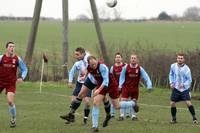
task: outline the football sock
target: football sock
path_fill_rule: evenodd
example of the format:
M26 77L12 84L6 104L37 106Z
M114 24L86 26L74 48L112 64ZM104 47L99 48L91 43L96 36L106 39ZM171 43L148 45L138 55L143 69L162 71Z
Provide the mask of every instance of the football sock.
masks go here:
M111 106L111 115L114 116L116 112L115 108L114 107L112 103Z
M78 98L75 99L75 100L71 102L70 109L71 107L70 113L74 113L78 108L80 105L82 101L82 99Z
M12 118L15 118L16 116L16 109L15 105L11 105L13 106L9 106L9 112Z
M109 101L110 100L104 102L104 108L107 115L111 114L110 113L111 106Z
M196 121L195 111L194 107L192 106L194 105L192 105L188 107L189 110L192 115L194 121L195 119Z
M93 106L92 113L92 126L93 128L97 128L98 127L98 123L99 111L99 107L95 106Z
M176 120L176 114L177 110L176 107L171 107L171 111L172 119L175 120Z
M89 116L90 110L90 106L89 105L85 105L84 112L84 118L87 118Z
M126 110L126 101L120 101L120 116L123 117L125 116Z

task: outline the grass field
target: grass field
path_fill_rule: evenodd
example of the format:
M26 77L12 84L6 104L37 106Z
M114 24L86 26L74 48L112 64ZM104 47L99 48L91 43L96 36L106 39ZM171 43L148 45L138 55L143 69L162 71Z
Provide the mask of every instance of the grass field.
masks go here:
M200 37L199 39L200 31L200 26L199 22L146 22L136 23L118 22L112 23L102 23L102 29L104 36L106 42L108 46L118 50L122 47L118 46L126 46L134 50L137 47L141 47L141 50L146 49L159 49L169 51L188 50L192 50L200 47ZM50 56L56 53L57 59L61 58L62 40L62 22L41 21L39 25L38 34L35 47L34 56L41 55L42 52L47 52ZM30 21L22 22L24 21L0 21L0 45L1 47L0 52L4 51L4 46L6 42L11 40L17 43L16 51L19 55L24 56L25 50L29 35L31 23ZM98 41L95 29L93 23L75 22L71 22L69 25L69 60L73 59L72 58L72 53L74 49L78 46L83 46L88 50L95 54L97 51Z
M69 125L65 125L63 121L58 117L67 111L65 110L69 108L71 89L67 89L64 83L44 83L42 94L39 93L39 83L25 83L18 86L17 93L15 99L17 110L17 127L13 129L9 128L9 117L8 110L6 102L6 98L4 94L0 94L0 133L78 133L76 132L86 133L91 132L91 117L87 126L82 126L82 107L78 110L75 123ZM170 91L166 89L155 88L153 92L149 93L144 89L141 89L139 101L140 108L140 112L138 114L138 121L131 121L130 118L124 121L120 122L113 118L109 126L105 128L100 127L100 132L103 133L134 133L132 132L139 133L199 133L200 129L200 125L192 125L191 117L183 102L178 104L178 110L177 117L178 123L174 125L169 124L170 116L169 101ZM196 108L197 117L200 119L200 102L192 100L193 103ZM101 109L100 114L100 123L101 125L104 117L104 111L105 110ZM195 95L199 95L199 93L195 93Z

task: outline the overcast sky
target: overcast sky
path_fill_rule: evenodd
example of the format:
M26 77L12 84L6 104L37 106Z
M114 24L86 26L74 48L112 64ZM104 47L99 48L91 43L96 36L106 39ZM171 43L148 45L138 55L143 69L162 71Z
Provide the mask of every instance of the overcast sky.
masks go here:
M116 7L120 11L123 18L129 18L129 19L133 18L137 19L140 18L144 18L157 17L160 12L162 11L166 11L169 15L176 14L180 16L181 16L187 7L196 6L200 7L200 0L118 0L118 3ZM27 16L32 17L35 4L35 0L0 0L0 16L6 16L10 15L15 16ZM61 18L62 14L62 0L43 0L43 3L41 12L41 16L59 18ZM90 9L90 5L89 0L69 0L69 14L70 18L74 18L78 15L83 14L89 14ZM106 0L96 0L97 7L100 8L105 8L105 10L111 11L114 9L110 9L105 5Z

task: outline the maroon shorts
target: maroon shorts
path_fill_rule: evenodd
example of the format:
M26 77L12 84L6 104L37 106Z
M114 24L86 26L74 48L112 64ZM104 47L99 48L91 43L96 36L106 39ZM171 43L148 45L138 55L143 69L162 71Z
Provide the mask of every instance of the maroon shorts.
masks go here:
M12 92L15 93L16 91L16 85L7 85L0 83L0 94L5 88L6 90L6 95L8 92Z
M115 99L119 98L119 93L117 84L114 82L110 82L108 87L101 90L99 94L104 95L104 96L108 93L111 99ZM98 85L97 88L99 87Z
M127 98L131 97L131 99L135 99L138 100L139 94L139 88L124 88L126 87L122 88L121 98Z

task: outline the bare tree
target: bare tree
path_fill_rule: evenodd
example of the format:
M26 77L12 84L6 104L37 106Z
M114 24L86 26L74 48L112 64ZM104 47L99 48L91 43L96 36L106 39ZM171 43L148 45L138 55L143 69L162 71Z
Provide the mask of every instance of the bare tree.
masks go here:
M110 63L109 57L107 51L106 45L104 40L101 28L99 20L99 18L96 6L95 0L90 0L91 8L93 15L93 17L94 21L97 34L99 41L100 48L102 53L102 55L106 64L108 65L112 65Z
M63 57L64 69L63 78L65 79L67 77L68 73L67 65L68 61L68 26L69 28L68 24L69 20L68 11L68 0L62 0L62 5L63 9L62 7L63 17Z
M31 62L34 49L36 37L37 33L38 27L40 16L41 9L42 5L42 0L36 0L36 4L35 5L33 17L31 29L28 42L25 56L25 61L28 66Z
M192 20L200 20L200 8L198 7L190 7L186 9L183 15L184 18Z

